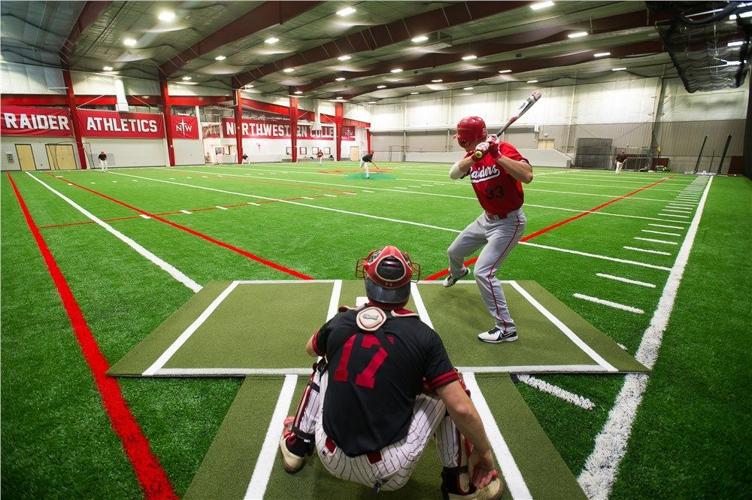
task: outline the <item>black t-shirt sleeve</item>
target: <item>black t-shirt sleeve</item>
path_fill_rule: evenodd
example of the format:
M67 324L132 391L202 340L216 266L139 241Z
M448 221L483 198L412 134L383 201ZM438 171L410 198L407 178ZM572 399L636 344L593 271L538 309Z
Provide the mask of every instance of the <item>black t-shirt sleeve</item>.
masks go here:
M327 353L327 342L332 329L331 326L331 319L321 327L314 335L313 343L313 348L317 355L321 356L325 356Z
M459 379L459 375L452 365L442 341L437 333L431 331L431 335L428 337L427 348L428 355L426 369L424 376L429 389L434 390L451 382Z

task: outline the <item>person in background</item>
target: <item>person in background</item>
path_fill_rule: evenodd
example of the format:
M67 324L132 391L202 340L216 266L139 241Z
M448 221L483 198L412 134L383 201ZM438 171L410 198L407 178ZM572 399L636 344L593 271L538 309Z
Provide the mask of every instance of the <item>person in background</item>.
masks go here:
M102 150L98 156L100 170L105 173L108 169L107 158L107 154L103 151Z
M617 153L615 160L615 174L619 174L627 157L626 153L622 150Z
M242 157L242 162L243 164L247 164L248 162L248 156L245 152Z
M370 178L369 166L377 167L373 161L373 157L374 153L372 151L365 154L361 159L360 167L365 169L365 177Z
M316 155L319 161L320 165L321 165L323 161L324 153L320 150L319 150Z

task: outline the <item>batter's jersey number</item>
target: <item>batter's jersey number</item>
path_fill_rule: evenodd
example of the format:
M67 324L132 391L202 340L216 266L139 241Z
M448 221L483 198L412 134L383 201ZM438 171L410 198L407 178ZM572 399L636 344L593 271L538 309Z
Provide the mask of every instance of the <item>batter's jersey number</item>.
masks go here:
M387 351L383 348L379 339L372 335L361 335L360 347L364 350L372 351L370 360L364 369L355 376L355 384L361 387L372 389L374 387L376 374L388 356ZM334 380L340 382L346 382L349 377L349 363L356 340L360 336L356 335L352 335L344 344L341 358L334 375Z
M485 189L485 195L487 199L504 198L504 191L502 187L498 185L496 186L491 186Z

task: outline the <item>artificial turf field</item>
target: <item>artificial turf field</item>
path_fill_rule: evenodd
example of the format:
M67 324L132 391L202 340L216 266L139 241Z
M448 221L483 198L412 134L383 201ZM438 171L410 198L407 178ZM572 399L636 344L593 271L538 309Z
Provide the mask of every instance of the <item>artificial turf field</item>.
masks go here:
M109 173L85 171L4 175L2 188L2 494L15 498L49 497L134 498L154 486L137 479L165 472L159 492L185 495L238 393L243 379L100 379L101 371L121 359L205 285L216 280L352 279L355 260L387 242L401 247L423 266L424 278L438 274L446 265L445 249L460 230L480 213L468 182L450 182L444 165L382 165L383 170L366 181L353 163L320 166L312 163L151 169L111 169ZM521 382L514 385L567 466L591 497L606 495L586 461L617 463L611 498L745 497L749 491L750 464L743 457L750 444L750 354L746 342L752 321L749 302L752 190L749 179L663 174L599 172L535 168L536 179L526 187L527 240L515 249L500 271L501 279L533 280L640 361L650 360L651 375L537 375L534 384L541 380L592 401L593 409L588 410ZM249 379L251 404L245 415L249 442L262 442L282 384L282 377ZM114 388L120 392L155 460L145 472L136 471L144 456L127 454L111 420L107 396ZM368 489L343 488L316 473L320 466L313 464L304 479L272 473L267 498L289 498L297 480L318 486L304 490L313 497L369 496ZM69 288L83 318L72 323L21 210L21 197ZM639 402L628 442L617 432L600 436L612 408L629 413L629 401ZM504 406L506 374L478 376L478 383L490 406ZM417 477L412 497L438 497L438 469ZM140 253L72 206L64 197L142 247ZM689 252L684 273L677 272L683 251ZM506 345L485 346L503 358ZM92 352L92 338L104 356L97 361ZM550 490L537 496L570 496ZM644 335L653 342L638 352ZM587 296L629 308L593 302ZM668 310L670 314L665 331L660 325ZM83 319L91 338L81 336Z

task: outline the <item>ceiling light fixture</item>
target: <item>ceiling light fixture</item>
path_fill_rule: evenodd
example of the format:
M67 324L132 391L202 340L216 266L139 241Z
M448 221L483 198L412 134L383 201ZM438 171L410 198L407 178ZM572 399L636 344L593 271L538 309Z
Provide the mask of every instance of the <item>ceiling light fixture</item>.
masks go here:
M466 87L464 88L463 89L463 90L468 91L472 90L475 88L473 87Z
M599 53L595 53L594 56L596 58L606 57L611 55L611 53L609 52L597 52Z
M123 40L123 44L126 46L130 47L134 47L137 43L137 41L135 39L128 37Z
M254 87L254 85L252 84L247 84L242 87L245 89L249 89Z
M391 68L391 73L399 73L403 71L402 68L393 68L392 70Z
M568 34L568 38L572 39L585 37L586 36L588 35L588 32L584 31L580 31L576 32L573 32Z
M166 10L162 10L158 15L158 19L161 21L168 22L174 20L176 14L172 11Z
M288 73L290 73L294 71L294 68L285 68L284 67L283 72Z
M478 56L470 54L472 55L467 55L462 57L462 60L467 61L474 60L478 58L476 57Z
M612 68L611 71L623 71L627 69L626 67L619 67L615 68Z
M735 47L740 46L745 42L741 41L732 41L734 42L730 42L726 45L729 47Z
M294 93L294 94L299 95L303 93L302 91L298 90L297 89Z
M513 71L510 69L505 69L503 70L499 70L498 73L501 74L510 73Z
M347 61L351 59L351 56L349 55L341 55L343 56L339 56L338 59L340 61Z
M192 80L192 77L190 76L183 76L182 79L184 81L188 81Z
M335 81L341 82L339 81L344 81L347 79L344 77L338 77L334 79L336 80Z
M537 2L530 5L531 9L536 11L550 7L554 5L554 1L545 1L541 2Z
M433 83L442 83L443 81L443 79L434 79L430 81Z
M538 80L534 80L536 79L525 82L528 84L531 84L538 83Z
M344 98L341 96L337 96L336 98L337 100L341 100Z
M215 57L216 62L217 61L222 61L226 59L226 56L222 55L219 55Z
M275 44L280 40L276 37L272 37L274 36L267 38L264 42L267 44L271 45Z
M109 66L104 66L103 69L103 71L112 71L113 69L113 67Z
M424 35L420 35L415 37L414 37L410 40L414 43L420 43L424 42L428 40L428 36Z
M386 85L379 85L378 84L377 89L382 89L386 88Z
M344 17L356 12L356 9L352 7L347 7L337 11L336 14L339 16Z
M410 95L417 95L420 93L418 92L411 92Z

